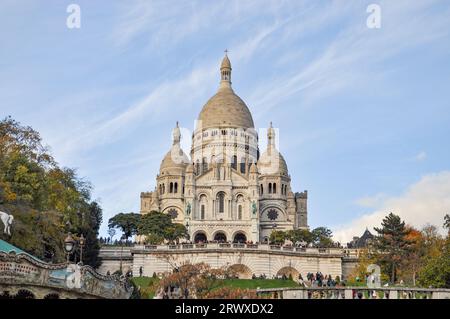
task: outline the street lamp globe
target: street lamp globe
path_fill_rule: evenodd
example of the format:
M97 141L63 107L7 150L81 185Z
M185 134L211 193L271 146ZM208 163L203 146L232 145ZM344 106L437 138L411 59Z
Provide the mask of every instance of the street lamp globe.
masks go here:
M73 250L75 245L75 240L72 238L71 233L69 233L64 242L64 248L66 252L66 253L70 254Z
M82 233L79 240L79 242L80 246L84 246L85 244L85 239Z

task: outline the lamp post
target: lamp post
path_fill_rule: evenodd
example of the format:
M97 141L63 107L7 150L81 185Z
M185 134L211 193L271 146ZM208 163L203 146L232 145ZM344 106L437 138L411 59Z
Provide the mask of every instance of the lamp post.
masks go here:
M121 239L120 237L121 242L121 246L120 261L120 275L122 275L122 263L123 247L123 240L125 237L125 235L122 235Z
M72 237L70 231L64 242L64 248L66 252L67 256L67 263L69 263L70 262L69 257L70 259L70 255L73 251L75 246L75 241Z
M85 239L82 233L79 240L80 250L80 264L83 265L83 248L85 244Z

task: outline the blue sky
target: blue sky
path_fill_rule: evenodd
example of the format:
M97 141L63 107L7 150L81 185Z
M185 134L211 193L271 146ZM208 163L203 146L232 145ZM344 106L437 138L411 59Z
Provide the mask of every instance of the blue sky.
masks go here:
M271 120L279 130L280 149L288 164L294 191L309 190L309 222L311 227L326 225L335 231L337 240L345 240L380 222L381 217L392 211L399 214L411 224L419 227L429 222L441 226L444 214L450 212L450 5L447 0L395 1L164 1L24 1L2 0L0 7L0 117L8 115L39 131L60 164L74 168L94 184L94 197L101 200L105 222L101 230L105 236L107 219L119 212L139 211L139 192L153 190L160 161L171 145L171 130L178 119L185 132L184 147L188 152L190 142L189 133L202 106L217 90L219 78L218 69L224 50L228 49L233 68L233 88L251 109L257 128L264 129ZM381 6L381 29L367 29L367 6L373 2ZM81 29L66 28L67 5L77 3L81 9ZM261 149L265 148L265 137L261 136Z

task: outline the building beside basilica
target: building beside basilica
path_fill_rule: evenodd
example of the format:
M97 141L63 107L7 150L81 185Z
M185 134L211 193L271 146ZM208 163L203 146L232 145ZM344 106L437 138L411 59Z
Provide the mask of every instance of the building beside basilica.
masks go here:
M307 191L300 193L294 193L290 184L291 180L286 162L276 147L275 138L275 130L271 124L267 131L267 149L261 155L258 146L258 136L252 116L246 104L233 90L231 84L231 63L226 54L220 66L221 81L217 93L208 100L199 114L192 137L192 144L189 157L180 147L181 136L178 122L173 131L173 144L161 163L159 173L156 178L156 186L154 191L141 193L141 213L145 214L154 210L169 214L174 221L186 225L191 239L196 242L212 241L255 242L267 242L272 230L287 230L307 227Z

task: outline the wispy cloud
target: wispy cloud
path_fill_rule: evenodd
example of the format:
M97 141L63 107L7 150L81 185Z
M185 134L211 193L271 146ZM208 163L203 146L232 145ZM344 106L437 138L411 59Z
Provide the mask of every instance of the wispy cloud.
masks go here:
M349 22L324 49L322 53L314 56L290 72L286 72L281 76L270 79L255 89L250 98L257 107L259 113L264 113L279 105L284 100L293 96L298 96L305 105L316 100L338 92L343 93L344 91L371 81L379 72L378 66L382 62L408 50L416 46L436 41L448 35L450 31L447 27L449 15L449 7L438 13L429 10L437 1L430 0L421 2L399 1L381 1L383 25L381 29L368 29L365 24L365 16L357 13L365 6L331 6L314 12L313 17L319 19L325 26L333 23L320 18L321 15L338 20L347 17ZM292 31L298 29L297 24L287 24L283 31L284 37L290 39L300 36ZM279 39L278 35L266 46L275 48ZM274 88L271 83L278 83ZM308 32L300 28L300 32ZM282 54L278 59L284 59Z
M414 160L418 162L421 162L426 160L427 158L427 153L425 151L421 151L421 152L414 156L413 159Z
M355 200L355 204L356 204L363 207L373 208L378 206L386 199L386 195L382 193L380 193L373 196L366 196Z

